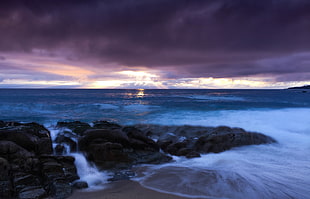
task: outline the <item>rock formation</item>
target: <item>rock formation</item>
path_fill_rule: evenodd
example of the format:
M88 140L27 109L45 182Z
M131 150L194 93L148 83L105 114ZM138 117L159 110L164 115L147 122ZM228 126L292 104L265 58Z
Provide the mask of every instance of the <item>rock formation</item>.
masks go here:
M79 179L73 157L63 154L73 152L83 152L88 160L94 163L98 168L112 171L116 174L110 180L127 179L135 175L130 169L133 165L142 164L159 164L171 161L170 155L179 156L184 156L188 158L200 157L200 154L223 152L232 148L247 145L273 143L274 139L259 133L248 132L240 128L232 128L223 126L219 127L175 126L145 125L124 126L104 121L97 121L92 125L81 122L57 122L59 132L55 140L56 146L53 151L50 132L42 125L36 123L0 122L0 198L39 199L49 197L60 199L68 197L72 192L73 188L85 188L89 185L82 181L76 181Z

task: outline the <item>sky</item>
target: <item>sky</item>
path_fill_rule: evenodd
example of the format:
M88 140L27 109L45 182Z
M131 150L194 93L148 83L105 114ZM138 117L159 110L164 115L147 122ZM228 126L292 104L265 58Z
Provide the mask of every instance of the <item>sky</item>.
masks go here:
M0 88L122 88L145 89L158 88L163 89L188 88L214 89L221 88L244 89L263 88L276 89L310 84L310 0L304 0L43 0L1 0L0 5Z

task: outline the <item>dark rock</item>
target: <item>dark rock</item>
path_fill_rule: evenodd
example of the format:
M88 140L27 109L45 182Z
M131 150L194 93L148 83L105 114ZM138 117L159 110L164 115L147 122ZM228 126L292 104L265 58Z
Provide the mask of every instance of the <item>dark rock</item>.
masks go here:
M0 121L0 128L2 128L6 126L6 123L4 121Z
M126 165L130 163L131 161L128 157L128 155L121 144L117 143L106 142L102 143L93 143L89 145L89 149L87 151L89 160L93 161L95 164L102 168L112 168L117 166L118 164L118 167Z
M44 178L44 181L48 184L52 183L55 179L66 179L66 182L69 184L74 181L78 179L79 179L76 168L74 164L74 158L69 156L41 156L40 159L42 171L42 174Z
M166 133L168 134L165 134L158 139L157 143L160 147L162 149L165 151L166 151L167 147L172 144L176 143L178 140L177 136L171 133Z
M172 158L160 152L144 151L135 151L133 152L128 154L129 157L132 161L133 159L132 164L159 164L166 163L172 160Z
M50 134L49 132L46 128L41 125L34 123L21 124L19 123L6 123L6 127L1 129L0 130L0 140L3 140L15 142L18 145L22 147L28 151L33 152L39 155L42 154L51 154L53 150L52 149L52 142L50 138Z
M86 130L91 128L91 126L87 123L82 122L78 121L73 121L75 122L59 122L57 123L57 127L67 128L71 130L78 135L83 135Z
M214 129L214 131L210 134L206 135L199 138L195 145L195 150L199 152L206 153L211 153L209 152L218 153L236 147L248 145L272 143L276 141L272 138L259 133L251 133L247 132L242 129L238 128L220 127L218 127Z
M26 124L14 122L0 122L0 198L22 198L37 199L49 197L62 199L68 197L72 191L72 182L79 179L74 162L74 158L67 156L52 156L52 142L48 130L41 125L34 123L28 123Z
M177 151L176 155L179 156L188 156L186 155L190 153L193 152L193 150L189 148L183 147L185 148L181 148Z
M42 156L40 157L42 176L44 184L44 185L49 192L47 192L55 198L59 198L60 199L68 197L72 192L72 188L71 183L80 178L77 176L77 172L74 163L74 158L69 156Z
M46 198L47 194L45 190L42 187L38 186L32 186L28 187L24 189L19 192L18 197L20 199L41 199Z
M32 175L32 174L20 172L21 173L15 173L13 179L13 184L15 188L15 190L18 194L22 190L30 186L40 186L40 181L37 176Z
M122 130L118 129L119 130L94 129L86 131L84 136L79 139L79 144L80 150L86 152L88 160L92 161L98 166L103 169L112 168L116 168L120 169L124 168L128 168L135 164L148 163L160 163L171 160L167 156L159 152L159 148L157 144L152 140L142 134L138 129L132 128L123 128Z
M52 154L53 152L52 146L52 142L50 138L51 137L46 137L39 139L37 142L37 151L36 149L37 154Z
M129 147L130 145L128 136L123 132L119 130L115 130L111 131L102 129L93 129L91 130L87 130L82 138L79 139L79 143L78 143L80 151L87 151L90 145L93 144L102 144L106 142L117 143L121 144L124 146Z
M77 144L76 142L72 140L72 138L65 136L67 135L60 134L56 137L55 142L58 143L63 144L67 144L70 148L70 152L72 153L77 151Z
M94 124L93 128L98 129L102 129L113 130L120 129L121 127L121 126L115 123L110 122L106 121L96 121L92 123Z
M83 189L88 188L88 183L84 181L77 181L73 183L73 187L77 189Z
M139 150L160 151L159 150L159 146L151 139L144 135L142 131L134 127L125 127L121 130L126 133L129 139L130 145L133 148Z
M55 148L55 154L58 155L62 155L66 153L67 153L66 149L63 145L59 144L57 144Z
M13 169L14 171L16 167L17 168L27 171L32 170L35 165L36 167L35 163L34 154L29 152L23 148L11 141L0 141L0 157L1 157L5 159L10 163L12 171Z
M0 198L6 199L7 198L11 198L13 194L13 188L10 181L8 180L5 181L1 180L0 181Z
M185 142L176 142L178 143L173 143L169 145L165 148L163 149L164 151L169 153L173 155L179 155L179 150L182 149L186 148L187 147L187 143Z
M161 149L167 153L178 156L192 157L200 157L200 154L196 152L195 154L194 151L192 142L194 142L194 140L195 139L191 138L188 139L184 137L179 137L172 133L169 133L165 135L160 137L160 140L159 138L158 143L161 147Z
M50 135L49 131L42 125L32 122L34 123L28 123L10 122L2 122L1 126L0 127L3 129L10 129L21 130L25 131L30 134L34 135L40 138L43 137L49 137Z
M215 127L207 127L187 126L189 125L181 126L170 126L148 125L136 125L135 127L139 129L144 134L149 134L152 138L158 137L158 144L162 150L173 155L189 157L198 157L201 155L198 153L208 153L212 152L216 153L231 149L232 147L236 147L255 144L263 144L277 142L272 138L259 133L246 132L245 130L238 128L230 128L225 126Z
M9 162L4 158L0 157L0 181L5 180L9 180L9 173L11 169L10 166Z
M43 125L36 123L32 122L34 123L28 123L22 124L23 128L23 129L27 129L27 132L31 134L35 135L40 138L43 138L50 137L50 133ZM28 128L25 128L26 127Z
M51 195L52 193L53 198L58 199L64 199L68 197L72 194L73 190L72 186L65 180L63 179L56 179L58 180L54 180L50 185L49 183L50 191Z
M8 129L10 130L0 130L0 139L2 140L11 141L15 143L23 148L28 151L34 152L38 152L36 150L37 146L36 141L37 141L36 137L23 131L12 129Z
M52 173L52 174L57 173L55 174L62 173L63 173L63 168L61 164L55 161L56 162L46 162L42 164L42 169L43 173L47 174Z

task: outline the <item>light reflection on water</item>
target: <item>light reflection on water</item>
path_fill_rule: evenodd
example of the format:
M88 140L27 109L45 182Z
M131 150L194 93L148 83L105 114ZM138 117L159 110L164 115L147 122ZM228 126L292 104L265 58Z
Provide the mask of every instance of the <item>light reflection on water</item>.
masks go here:
M144 93L144 89L138 89L138 93L135 95L139 98L143 98L145 94Z
M126 90L125 96L130 99L133 98L143 98L145 95L144 91L146 90L144 89L138 89L134 90Z

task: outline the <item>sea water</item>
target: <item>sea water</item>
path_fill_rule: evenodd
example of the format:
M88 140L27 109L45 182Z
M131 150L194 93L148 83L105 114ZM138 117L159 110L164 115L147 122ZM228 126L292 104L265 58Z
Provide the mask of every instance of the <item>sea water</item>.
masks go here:
M200 158L188 159L180 157L174 157L174 162L161 165L149 165L144 171L144 176L136 179L144 186L156 190L169 193L191 197L216 198L290 198L305 199L310 198L310 91L306 92L299 90L142 90L80 90L26 89L0 89L0 120L28 122L38 122L52 129L58 121L73 121L77 120L90 123L96 120L106 120L128 125L142 123L169 125L182 125L217 126L224 125L232 127L241 127L248 131L260 132L270 136L279 142L274 144L240 147L224 152L216 154L205 154ZM80 173L84 172L84 176L94 183L94 176L103 175L98 179L106 179L106 175L97 173L93 169L85 173L89 165L78 153L76 159L83 161L79 163ZM58 131L52 131L54 135Z

